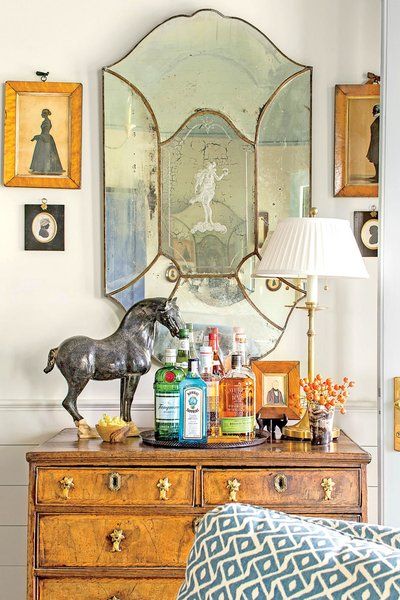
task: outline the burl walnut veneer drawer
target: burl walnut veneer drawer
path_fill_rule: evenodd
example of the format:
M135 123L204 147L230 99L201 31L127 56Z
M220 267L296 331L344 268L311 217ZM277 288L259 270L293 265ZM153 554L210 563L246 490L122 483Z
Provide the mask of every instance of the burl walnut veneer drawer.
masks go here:
M166 567L184 567L194 538L193 527L194 515L170 515L163 516L137 515L139 516L73 514L53 515L39 515L38 532L38 567ZM122 530L122 537L119 544L114 545L113 540Z
M38 600L153 600L157 599L168 600L175 600L181 584L182 580L167 578L128 579L96 578L85 579L77 578L54 578L49 579L40 579L39 586Z
M103 505L126 506L137 506L162 505L167 504L192 506L194 502L194 479L195 473L193 469L151 469L139 468L135 469L123 468L118 469L94 468L70 468L66 467L62 469L39 468L37 476L36 501L38 505L82 505L99 506Z
M336 470L331 468L313 469L227 469L222 470L204 469L203 474L203 505L208 506L217 505L232 501L275 507L284 506L307 506L320 507L324 506L356 507L360 507L361 495L360 471L356 469L346 469Z

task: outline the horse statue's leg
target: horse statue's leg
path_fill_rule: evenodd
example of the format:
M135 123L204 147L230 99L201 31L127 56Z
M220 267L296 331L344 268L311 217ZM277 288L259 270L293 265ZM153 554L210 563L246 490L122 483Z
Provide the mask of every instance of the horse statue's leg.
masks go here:
M134 396L136 390L140 379L140 375L130 375L121 379L120 392L120 415L122 419L131 425L131 428L128 436L137 436L139 432L136 425L132 420L131 409L132 403Z
M77 406L77 399L79 395L83 390L89 380L89 379L76 383L68 382L68 392L62 404L67 411L71 415L78 430L78 438L83 439L98 438L99 436L96 430L90 427L82 416L78 411Z

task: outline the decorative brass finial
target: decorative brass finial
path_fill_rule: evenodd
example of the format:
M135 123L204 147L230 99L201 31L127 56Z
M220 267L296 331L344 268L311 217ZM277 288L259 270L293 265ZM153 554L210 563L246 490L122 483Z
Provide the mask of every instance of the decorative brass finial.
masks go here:
M317 217L318 213L318 209L315 207L311 207L309 212L309 216L313 218L313 217Z

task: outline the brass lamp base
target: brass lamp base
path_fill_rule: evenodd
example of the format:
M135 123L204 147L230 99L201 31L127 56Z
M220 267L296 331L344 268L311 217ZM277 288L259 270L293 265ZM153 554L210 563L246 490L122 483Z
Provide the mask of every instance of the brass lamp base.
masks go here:
M306 411L300 421L293 425L283 427L282 433L285 437L293 439L307 440L311 440L311 435L308 412ZM332 434L333 439L339 438L340 433L340 428L334 426Z

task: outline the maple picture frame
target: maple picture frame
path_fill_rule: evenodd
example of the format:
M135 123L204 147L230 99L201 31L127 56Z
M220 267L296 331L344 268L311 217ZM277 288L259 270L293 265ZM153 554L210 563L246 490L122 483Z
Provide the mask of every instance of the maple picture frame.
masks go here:
M297 419L301 417L301 410L299 402L300 382L300 365L299 361L268 361L258 360L251 363L252 370L256 379L256 410L257 414L263 407L264 416L271 418L279 418L284 414L290 419ZM277 387L281 401L275 403L268 401L268 393L271 391L274 380L278 383Z
M5 186L14 187L79 189L81 184L82 95L82 83L7 81L5 85L5 113L3 169L3 182Z
M371 125L377 119L376 127L379 140L379 113L373 114L373 109L380 106L380 84L335 85L335 116L334 149L334 197L379 197L379 182L374 180L374 163L371 159L370 152L372 134ZM375 140L376 161L379 166L379 147Z

